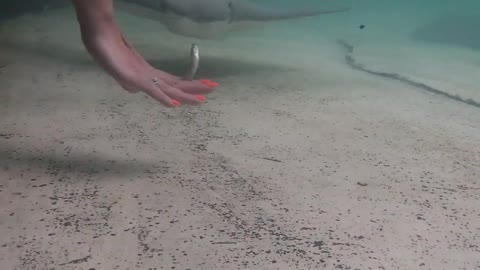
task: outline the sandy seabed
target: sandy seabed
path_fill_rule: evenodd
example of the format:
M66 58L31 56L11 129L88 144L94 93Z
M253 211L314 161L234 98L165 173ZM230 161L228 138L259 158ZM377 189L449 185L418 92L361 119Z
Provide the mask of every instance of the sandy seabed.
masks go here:
M71 9L21 17L3 24L0 35L0 261L1 269L369 269L479 269L480 149L480 112L478 108L421 90L411 86L352 69L345 61L345 52L330 34L306 44L285 35L273 37L281 28L266 28L231 36L224 41L199 41L202 57L199 76L219 81L221 85L202 106L167 109L141 94L128 94L91 61L80 42L76 23ZM119 20L131 40L147 59L160 68L180 75L188 65L188 51L192 40L168 33L155 22L118 13ZM461 94L474 99L477 92L470 92L465 80L443 82L414 72L412 64L406 69L420 80L432 81L442 89L465 89ZM359 61L400 72L406 68L399 59L375 61L366 53L357 55ZM462 66L455 62L455 69L464 68L466 75L475 61ZM360 52L373 51L352 39Z

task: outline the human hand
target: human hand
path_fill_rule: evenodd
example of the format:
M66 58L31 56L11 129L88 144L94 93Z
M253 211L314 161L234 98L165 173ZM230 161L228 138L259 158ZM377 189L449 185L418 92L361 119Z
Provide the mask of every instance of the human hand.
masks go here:
M159 70L155 70L155 73L160 75L151 79L155 87L147 88L143 91L153 98L160 102L166 106L178 107L183 103L191 105L197 105L205 101L206 99L204 95L211 92L219 85L218 83L207 79L192 81L186 81L178 77Z
M85 42L86 46L99 63L104 69L108 71L117 82L126 90L132 93L143 92L168 107L177 107L183 104L194 105L198 105L206 100L204 95L213 91L219 84L209 80L199 80L187 81L179 77L157 69L151 66L133 47L120 32L120 39L118 39L111 33L109 33L90 41Z
M144 92L145 93L165 106L170 107L177 107L182 104L193 105L199 105L207 99L204 95L211 93L219 84L218 83L207 79L187 81L182 78L152 67L146 63L141 64L137 63L138 65L119 66L121 70L114 77L124 89L132 93ZM138 60L142 62L143 58Z
M82 36L82 40L87 50L102 67L126 90L132 93L143 92L168 107L177 107L182 104L197 105L207 100L203 95L212 92L214 88L218 86L218 83L208 80L201 80L187 81L173 75L157 69L151 66L134 48L127 40L114 20L112 0L73 0L80 26Z

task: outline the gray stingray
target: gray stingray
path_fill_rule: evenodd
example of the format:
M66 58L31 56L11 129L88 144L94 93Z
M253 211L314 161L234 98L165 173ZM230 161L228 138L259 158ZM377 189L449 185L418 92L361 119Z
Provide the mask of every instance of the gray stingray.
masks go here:
M139 16L157 20L162 22L170 32L181 35L199 38L214 38L220 34L234 30L239 27L242 23L255 22L265 22L300 18L347 11L350 8L322 9L301 9L297 10L283 9L276 9L271 7L263 6L244 0L124 0L122 5L124 10Z

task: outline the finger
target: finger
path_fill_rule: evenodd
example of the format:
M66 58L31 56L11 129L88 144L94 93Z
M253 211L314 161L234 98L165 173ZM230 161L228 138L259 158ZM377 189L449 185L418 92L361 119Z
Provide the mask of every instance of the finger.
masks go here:
M193 105L198 105L204 101L205 97L198 95L194 95L186 93L177 88L173 87L162 81L158 81L157 85L162 91L172 99L174 99L186 104Z
M155 72L158 78L159 78L168 84L172 84L177 81L181 79L180 78L174 75L168 73L161 70L155 70Z
M171 86L179 89L186 93L193 94L207 94L212 92L219 84L219 83L209 80L198 80L190 81L184 80L177 76L165 72L161 70L155 70L158 77Z
M215 88L219 85L218 83L207 80L201 80L191 81L179 80L175 82L171 85L173 86L180 89L185 92L191 94L207 94L213 92Z
M167 107L177 107L181 105L178 101L171 98L165 93L161 87L156 85L152 82L144 86L144 92L154 99L161 103L162 104Z

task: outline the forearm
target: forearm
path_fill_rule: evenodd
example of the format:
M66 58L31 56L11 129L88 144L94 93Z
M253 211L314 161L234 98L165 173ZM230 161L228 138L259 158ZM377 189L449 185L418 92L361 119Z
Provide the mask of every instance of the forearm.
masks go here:
M83 42L90 43L97 39L106 37L114 32L120 32L114 18L113 0L72 0L80 27Z
M77 14L77 18L80 26L82 40L87 50L104 69L113 76L118 79L123 78L130 78L134 74L122 74L127 69L121 68L127 66L135 66L146 64L142 57L132 48L123 35L114 18L113 4L112 0L72 0ZM135 58L130 57L133 53Z

